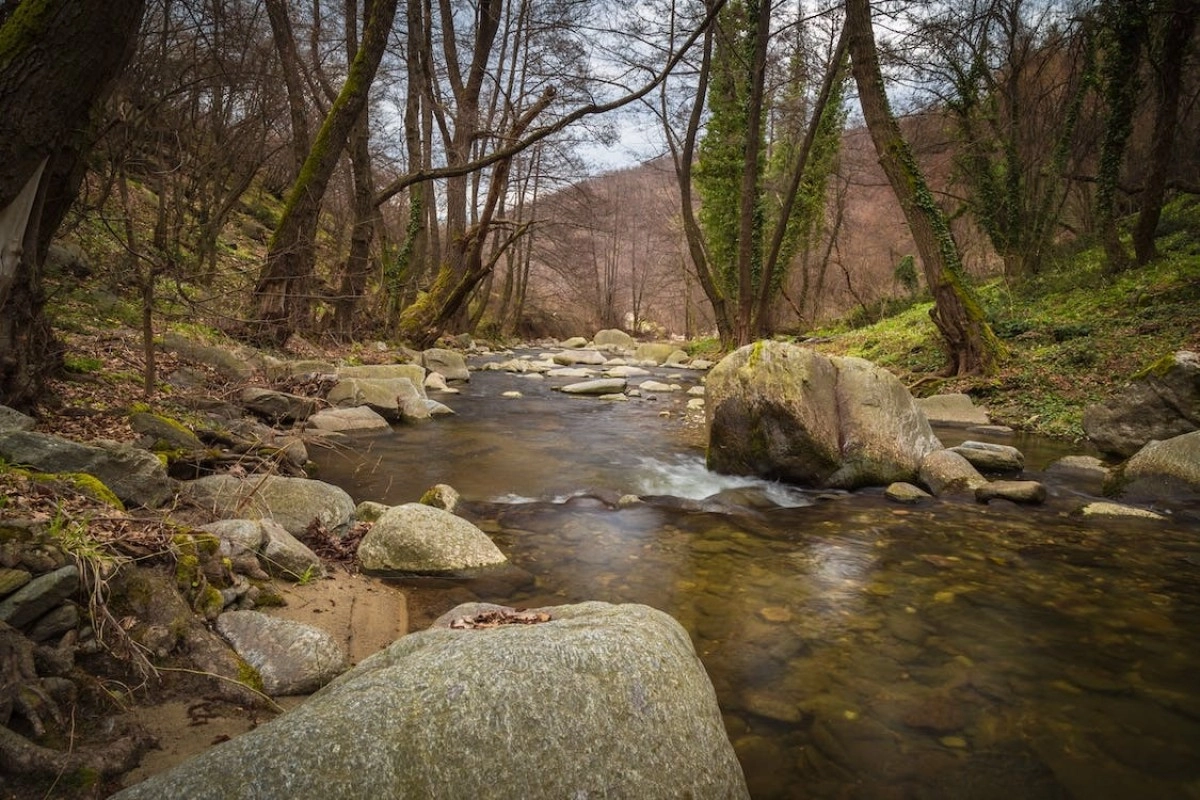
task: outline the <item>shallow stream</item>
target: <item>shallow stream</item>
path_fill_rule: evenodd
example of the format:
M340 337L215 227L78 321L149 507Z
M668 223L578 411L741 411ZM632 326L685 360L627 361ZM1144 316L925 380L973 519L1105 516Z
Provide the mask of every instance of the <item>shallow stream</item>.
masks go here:
M468 599L531 607L590 600L644 603L668 612L687 628L716 689L727 727L755 798L953 798L957 800L1200 798L1200 515L1180 508L1170 522L1083 518L1074 513L1090 488L1053 481L1039 471L1071 448L1030 438L1005 439L1025 452L1029 477L1046 480L1052 499L1039 508L935 500L913 507L889 503L880 491L824 492L714 475L704 469L698 424L687 419L683 392L615 403L552 392L566 380L541 380L498 372L475 372L461 395L444 398L456 416L357 440L354 448L319 455L319 477L343 487L357 500L413 502L433 483L450 483L464 496L463 514L491 534L512 565L476 578L403 578L414 628ZM653 379L695 386L702 373L660 369ZM964 438L962 432L938 431L948 446ZM619 507L618 497L639 494L644 502Z

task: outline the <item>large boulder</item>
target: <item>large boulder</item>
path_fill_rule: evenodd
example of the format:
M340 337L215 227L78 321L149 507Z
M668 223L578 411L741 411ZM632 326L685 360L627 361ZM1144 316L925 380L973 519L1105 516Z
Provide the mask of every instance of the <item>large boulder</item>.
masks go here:
M314 398L300 396L263 387L245 387L241 394L241 404L253 413L273 423L303 421L313 414L317 408L317 402Z
M219 518L272 519L294 536L301 535L314 520L336 535L346 532L354 519L355 503L345 491L333 485L315 480L267 475L254 475L242 478L227 474L208 476L184 483L180 495Z
M1163 441L1152 441L1142 448L1113 474L1107 487L1111 492L1134 498L1154 500L1186 501L1200 498L1200 431L1194 431Z
M709 435L707 458L709 468L724 473L757 475L807 485L847 488L915 480L923 457L941 447L925 417L903 385L892 374L861 359L828 357L803 347L779 342L761 342L741 348L723 359L708 375L706 413Z
M470 376L464 357L455 351L438 348L430 348L421 353L421 363L428 371L440 373L448 381L470 381Z
M541 609L551 620L534 624L506 624L482 628L461 622L484 610L477 606L458 607L427 631L405 636L344 674L291 712L115 795L122 800L170 797L212 800L230 798L320 797L324 800L434 797L459 800L597 798L747 798L745 779L724 730L714 691L685 630L666 614L645 606L592 603Z
M228 380L244 380L252 376L259 366L260 357L250 348L235 346L227 348L194 341L174 332L163 334L159 348L165 351L174 353L186 360L210 366Z
M1163 441L1200 428L1200 352L1180 351L1153 364L1105 403L1086 407L1083 416L1083 426L1087 435L1102 452L1128 458L1153 439Z
M639 362L652 362L657 365L665 364L676 352L683 352L675 345L668 343L642 343L637 346L634 355L634 359ZM683 356L686 360L686 352Z
M33 429L36 425L35 419L7 406L0 405L0 432L23 431L28 431Z
M357 553L360 564L365 570L381 572L442 573L504 563L506 557L484 532L468 521L442 509L418 503L410 503L390 508L379 517L360 543Z
M339 407L353 407L366 406L388 420L397 421L416 421L429 418L423 385L420 389L408 378L404 377L389 378L348 378L340 380L330 391L326 399L333 405Z
M936 450L929 453L922 461L919 468L920 482L930 490L934 495L941 496L957 494L973 494L988 482L964 456L952 450Z
M408 378L419 390L423 388L427 373L425 368L418 364L388 364L386 365L363 365L342 367L337 370L338 378L392 379L390 378Z
M127 504L157 507L166 503L175 495L175 484L168 476L162 462L150 452L129 445L112 442L99 442L95 445L85 445L58 437L31 431L0 432L0 457L9 463L24 465L43 472L56 473L84 473L94 476Z
M623 392L628 384L624 378L604 378L569 384L562 387L558 390L566 394L587 395L602 395Z
M627 333L619 329L605 329L597 332L593 338L593 345L599 349L612 350L633 350L637 344L636 340Z

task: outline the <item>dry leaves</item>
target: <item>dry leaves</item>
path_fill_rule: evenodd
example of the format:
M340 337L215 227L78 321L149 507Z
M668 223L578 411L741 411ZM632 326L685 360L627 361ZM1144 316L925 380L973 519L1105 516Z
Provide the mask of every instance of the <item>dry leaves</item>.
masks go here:
M542 623L550 621L551 617L548 613L522 610L501 609L481 612L477 614L453 619L448 626L453 629L486 629L499 627L505 625L525 625Z

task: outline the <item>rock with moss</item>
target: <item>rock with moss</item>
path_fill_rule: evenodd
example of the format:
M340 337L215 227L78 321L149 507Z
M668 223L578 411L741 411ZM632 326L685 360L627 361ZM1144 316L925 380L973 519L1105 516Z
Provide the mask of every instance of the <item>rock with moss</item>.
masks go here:
M301 535L315 521L335 535L343 535L352 523L355 503L345 491L330 484L310 479L263 475L244 477L223 474L204 477L181 484L181 497L219 518L273 519L294 536Z
M1189 502L1200 499L1200 431L1194 431L1163 441L1153 441L1144 446L1131 458L1113 473L1106 487L1108 493L1135 500Z
M192 430L179 421L167 416L143 411L135 411L129 415L130 427L144 438L138 444L146 449L157 451L170 451L174 450L197 451L204 449L204 445Z
M748 798L745 779L725 732L713 688L685 630L666 614L643 605L582 604L541 609L548 621L477 628L468 621L490 611L500 619L516 616L513 611L477 605L456 608L429 630L403 637L347 672L291 712L115 795L122 800L169 797L213 800L245 795L247 785L257 797L363 798L368 797L525 798L529 800L572 798Z
M435 484L422 495L418 503L434 507L453 513L456 509L460 500L460 494L452 487L446 484Z
M419 364L389 364L385 365L367 365L342 367L337 370L337 374L340 379L352 378L373 380L403 378L411 381L421 395L425 394L423 390L427 376L427 370Z
M667 343L642 343L636 347L633 358L638 363L651 363L655 365L661 365L667 363L676 352L683 353L683 360L687 359L686 353L673 344Z
M184 359L213 367L225 378L231 380L244 380L252 376L259 367L259 356L248 348L238 346L224 347L203 343L174 332L168 332L161 339L160 348L168 352L172 352Z
M1090 406L1084 410L1083 427L1088 437L1103 453L1128 458L1153 439L1162 441L1200 429L1200 352L1180 351L1160 359L1143 370L1106 402Z
M809 349L782 342L761 342L737 350L712 369L706 382L706 418L709 434L707 461L710 469L731 474L754 475L808 485L846 489L915 480L923 457L941 447L925 417L902 384L892 374L861 359L828 357Z
M310 625L274 617L255 611L231 611L223 614L216 620L216 628L240 656L256 671L261 682L261 690L272 697L313 693L350 667L346 650L329 634Z
M357 551L359 562L365 570L384 573L395 572L427 574L438 574L504 563L507 559L486 534L470 522L447 511L418 503L410 503L390 508L382 514L362 540Z
M162 462L146 450L115 442L99 442L94 445L85 445L55 436L29 431L0 432L0 457L11 463L26 465L43 472L62 473L86 473L98 479L126 504L159 507L174 497L176 485L168 476Z

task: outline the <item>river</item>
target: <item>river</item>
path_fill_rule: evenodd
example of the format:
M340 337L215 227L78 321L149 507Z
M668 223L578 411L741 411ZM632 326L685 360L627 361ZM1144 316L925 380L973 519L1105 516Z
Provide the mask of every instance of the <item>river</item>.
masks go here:
M481 371L445 401L457 415L356 440L354 446L318 455L319 477L343 487L356 499L394 504L416 500L432 483L452 484L464 497L461 512L489 534L510 559L510 566L473 577L396 579L408 595L414 628L463 601L480 600L528 608L590 600L647 604L670 614L687 628L715 687L728 730L754 798L901 798L958 800L1200 798L1200 523L1194 509L1182 509L1169 522L1083 518L1075 512L1089 488L1054 480L1040 471L1072 448L1036 438L1009 439L1027 456L1027 477L1045 480L1052 496L1041 508L938 500L910 507L890 503L879 490L828 492L715 475L704 470L700 431L682 392L614 402L568 396L551 389L568 381ZM653 378L695 386L703 373L659 368ZM962 439L962 432L938 431L948 445Z

